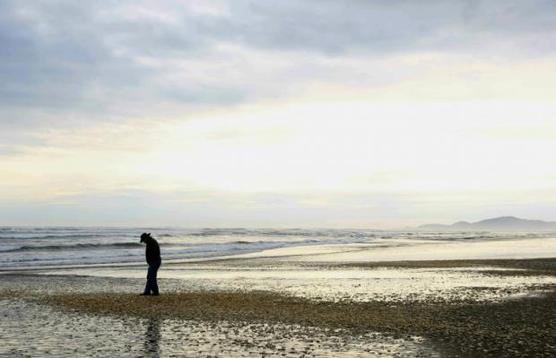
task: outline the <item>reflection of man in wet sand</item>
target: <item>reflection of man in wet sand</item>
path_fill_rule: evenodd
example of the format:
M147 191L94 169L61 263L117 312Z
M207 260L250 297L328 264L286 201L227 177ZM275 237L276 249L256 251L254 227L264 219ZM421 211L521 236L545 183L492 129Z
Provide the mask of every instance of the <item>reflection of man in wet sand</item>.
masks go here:
M140 238L140 242L146 244L146 259L148 266L147 282L144 291L141 295L159 295L159 291L157 283L157 272L161 264L160 248L157 241L152 237L150 233L143 233Z
M148 322L145 334L144 347L144 352L145 356L149 356L158 357L160 353L160 348L159 344L160 338L160 321L156 319L152 319L148 321Z

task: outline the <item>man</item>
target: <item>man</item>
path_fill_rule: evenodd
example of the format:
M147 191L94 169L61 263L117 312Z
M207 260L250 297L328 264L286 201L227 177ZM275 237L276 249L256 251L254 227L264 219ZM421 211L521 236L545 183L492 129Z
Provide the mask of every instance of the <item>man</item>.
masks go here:
M161 264L160 248L157 241L152 237L150 233L143 233L140 237L140 242L146 244L146 259L148 266L147 280L144 292L140 295L159 295L159 291L157 283L157 272Z

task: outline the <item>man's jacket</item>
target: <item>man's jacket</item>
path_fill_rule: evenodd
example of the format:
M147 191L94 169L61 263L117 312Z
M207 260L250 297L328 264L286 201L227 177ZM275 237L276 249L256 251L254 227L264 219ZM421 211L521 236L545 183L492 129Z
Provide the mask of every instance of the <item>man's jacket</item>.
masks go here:
M149 265L153 264L160 261L161 260L160 251L159 245L155 239L149 239L146 243L146 260Z

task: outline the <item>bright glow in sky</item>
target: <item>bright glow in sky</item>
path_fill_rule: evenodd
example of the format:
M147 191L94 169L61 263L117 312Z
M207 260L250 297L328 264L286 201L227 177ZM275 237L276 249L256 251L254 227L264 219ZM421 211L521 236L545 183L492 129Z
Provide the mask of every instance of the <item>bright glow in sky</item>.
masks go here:
M10 1L3 3L0 41L7 50L0 54L1 93L0 108L0 225L136 225L328 227L400 227L422 223L480 219L491 216L507 215L556 220L556 89L556 56L553 41L556 37L556 9L551 2L496 2L432 2L417 13L410 3L354 2L344 8L335 3L309 1L273 4L216 1L191 3L155 2L87 5L71 2L24 4ZM391 17L391 24L379 19L386 13ZM277 19L274 12L286 15Z

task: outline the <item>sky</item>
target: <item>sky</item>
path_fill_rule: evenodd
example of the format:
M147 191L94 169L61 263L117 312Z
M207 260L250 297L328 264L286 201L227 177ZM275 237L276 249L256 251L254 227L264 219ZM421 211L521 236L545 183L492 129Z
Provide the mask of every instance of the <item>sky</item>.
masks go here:
M556 221L556 2L550 0L338 1L319 0L247 1L21 1L0 0L0 225L60 225L227 227L296 227L399 228L433 222L446 223L506 215Z

